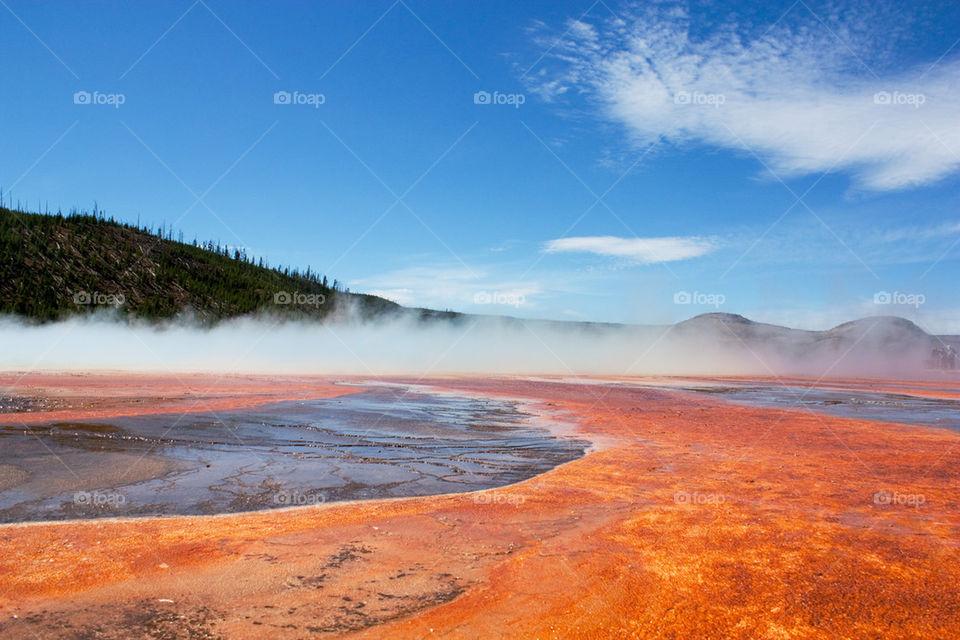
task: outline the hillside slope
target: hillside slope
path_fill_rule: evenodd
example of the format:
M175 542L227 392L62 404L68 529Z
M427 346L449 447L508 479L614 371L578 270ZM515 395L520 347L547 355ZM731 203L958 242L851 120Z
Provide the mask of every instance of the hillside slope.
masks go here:
M299 317L322 318L348 307L366 317L402 311L401 306L376 296L353 294L315 274L269 268L238 251L211 245L187 244L96 215L39 215L0 208L0 313L11 313L37 320L56 320L77 314L98 311L153 320L166 319L186 312L203 324L260 311Z

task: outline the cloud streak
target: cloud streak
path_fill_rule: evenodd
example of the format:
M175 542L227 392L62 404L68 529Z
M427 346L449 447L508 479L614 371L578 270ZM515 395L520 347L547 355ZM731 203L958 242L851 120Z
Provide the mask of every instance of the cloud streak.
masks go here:
M792 25L785 20L765 31L730 23L704 31L679 4L659 4L628 19L568 22L566 36L558 41L553 34L541 34L543 42L553 44L549 64L531 77L532 89L550 101L583 95L595 103L606 118L626 126L638 146L663 141L677 145L705 144L757 157L771 172L783 177L838 171L850 172L858 186L866 190L889 191L933 183L960 168L960 121L955 112L960 100L960 61L956 55L909 68L893 69L878 63L871 69L870 50L880 50L879 40L888 34L870 34L853 16L847 29L843 23L830 26L800 8Z
M447 263L430 264L405 268L352 282L350 285L407 306L418 306L443 309L471 310L477 312L495 312L497 305L509 307L515 310L520 307L531 309L536 307L536 300L545 290L538 281L531 279L518 279L505 271L503 265L474 263L472 270Z
M587 236L555 239L546 243L544 253L560 253L564 252L587 253L603 256L627 259L640 264L649 264L669 262L699 257L712 250L713 243L705 239L693 237L625 238L611 236Z

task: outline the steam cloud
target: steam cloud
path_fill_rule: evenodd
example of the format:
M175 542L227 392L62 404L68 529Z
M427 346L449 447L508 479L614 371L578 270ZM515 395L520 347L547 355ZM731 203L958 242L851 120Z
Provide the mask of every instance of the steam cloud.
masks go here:
M440 374L669 375L841 375L913 377L922 375L936 340L908 321L888 317L864 319L824 332L810 332L752 323L736 316L708 316L669 326L624 326L532 321L468 315L457 321L422 321L408 315L400 315L371 322L343 316L323 322L296 322L268 317L248 317L225 322L209 329L176 322L159 327L92 316L43 325L28 325L12 317L0 321L0 368L10 370L108 370L174 372L365 374L436 375Z

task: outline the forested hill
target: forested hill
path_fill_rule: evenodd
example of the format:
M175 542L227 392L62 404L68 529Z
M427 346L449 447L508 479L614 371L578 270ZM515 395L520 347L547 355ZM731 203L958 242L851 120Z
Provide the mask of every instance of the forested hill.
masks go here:
M273 268L242 250L223 247L213 243L188 243L173 238L173 232L155 231L120 223L97 212L48 215L35 214L0 207L0 313L15 314L34 320L47 321L96 312L160 321L186 313L202 324L212 324L222 319L262 312L300 318L321 318L348 308L367 318L393 313L414 313L423 316L444 316L449 315L425 310L409 310L376 296L351 293L335 282L308 269L304 274L288 268Z

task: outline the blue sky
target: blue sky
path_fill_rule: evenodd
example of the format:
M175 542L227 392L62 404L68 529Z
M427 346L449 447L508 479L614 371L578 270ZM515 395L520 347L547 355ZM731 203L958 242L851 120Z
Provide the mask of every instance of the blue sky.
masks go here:
M358 290L380 293L405 304L528 317L647 323L671 322L716 309L803 328L825 328L855 317L885 313L910 317L932 332L960 332L960 180L960 9L950 3L755 3L275 2L64 3L3 0L0 4L0 137L0 187L31 208L100 207L120 219L180 228L186 236L243 246L277 264L310 265Z

